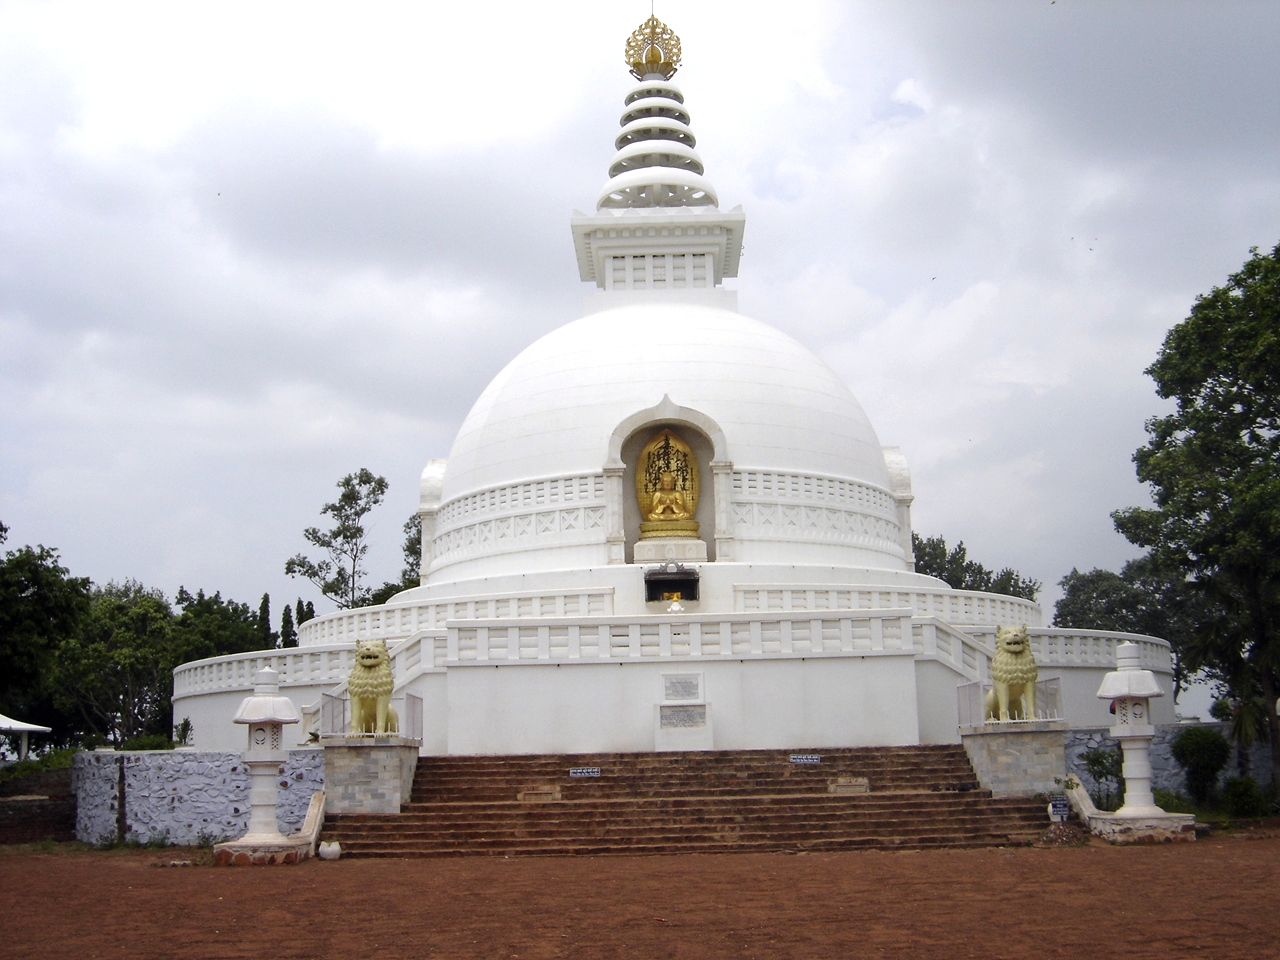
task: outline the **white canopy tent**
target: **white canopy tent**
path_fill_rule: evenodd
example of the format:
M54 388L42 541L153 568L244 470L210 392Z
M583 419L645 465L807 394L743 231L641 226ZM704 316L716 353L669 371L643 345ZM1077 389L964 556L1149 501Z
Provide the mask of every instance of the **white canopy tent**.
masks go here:
M28 752L28 734L34 732L40 732L47 733L52 731L50 727L33 724L15 720L0 714L0 732L19 734L19 760L25 759Z

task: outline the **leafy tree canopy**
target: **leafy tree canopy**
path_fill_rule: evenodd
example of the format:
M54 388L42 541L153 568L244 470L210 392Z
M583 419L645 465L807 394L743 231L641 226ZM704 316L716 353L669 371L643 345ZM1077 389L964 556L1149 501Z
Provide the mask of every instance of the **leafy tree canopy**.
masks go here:
M1085 573L1074 569L1058 583L1065 591L1056 604L1052 625L1058 627L1129 632L1162 638L1170 642L1174 668L1174 696L1178 697L1185 681L1184 658L1193 641L1197 625L1211 615L1211 607L1202 593L1190 586L1180 569L1158 566L1149 556L1128 562L1118 573L1096 568Z
M282 609L281 628L279 633L280 647L285 648L298 647L298 637L294 622L293 609L287 602Z
M402 528L405 538L402 545L403 565L400 582L386 582L369 596L369 604L379 604L387 602L394 595L408 589L419 586L421 582L421 545L422 531L421 516L415 512L407 519Z
M949 550L943 537L922 538L913 532L912 540L916 571L941 579L954 589L982 591L1018 597L1034 601L1042 585L1038 580L1026 578L1009 567L994 572L976 561L968 559L966 547L962 541Z
M116 745L147 733L168 733L173 668L180 661L175 643L175 614L161 592L148 589L134 581L93 588L90 607L75 636L66 639L57 650L55 672L56 700L62 709L78 712L90 729Z
M1118 530L1133 543L1148 548L1157 564L1179 567L1218 612L1201 625L1187 654L1188 667L1221 665L1229 672L1246 670L1263 695L1275 777L1280 783L1280 725L1274 708L1280 688L1280 247L1266 255L1252 249L1249 261L1223 285L1197 299L1188 318L1169 331L1156 361L1145 371L1154 379L1159 396L1176 401L1174 413L1147 421L1148 443L1135 453L1138 477L1150 486L1155 507L1119 510L1113 516Z
M40 546L26 546L5 553L0 563L0 713L52 727L54 743L67 743L78 730L75 720L64 715L53 702L52 665L57 646L74 632L89 607L90 584L87 578L71 577L69 570L61 565L57 551ZM4 541L7 529L0 523L0 542Z
M193 595L181 586L175 599L180 611L175 622L175 655L179 657L178 663L215 656L253 651L264 648L259 615L246 604L222 598L219 591L208 597L201 589Z
M368 513L382 502L388 488L385 478L373 475L369 470L363 468L344 477L338 482L339 498L322 506L321 513L333 517L334 525L325 532L316 527L308 527L303 534L307 541L328 555L314 562L300 552L285 563L285 574L309 580L327 597L344 609L363 605L368 602L371 591L361 583L367 572L361 565L368 548L363 522Z

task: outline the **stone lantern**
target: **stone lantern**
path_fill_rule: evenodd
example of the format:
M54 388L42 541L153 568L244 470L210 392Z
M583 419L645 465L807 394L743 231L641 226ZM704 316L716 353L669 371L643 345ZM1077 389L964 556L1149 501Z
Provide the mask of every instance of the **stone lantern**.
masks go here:
M1123 774L1125 782L1125 803L1115 816L1128 817L1159 816L1166 813L1155 804L1151 788L1152 772L1149 757L1149 745L1156 732L1150 718L1150 700L1164 695L1151 671L1140 667L1140 649L1137 644L1126 642L1116 648L1117 669L1105 676L1097 694L1100 699L1111 700L1115 719L1109 735L1120 741L1123 752Z
M277 817L277 779L281 766L289 756L283 742L283 725L299 722L300 717L292 701L279 693L278 673L269 666L256 672L254 693L242 701L233 722L247 726L248 746L243 756L250 773L250 816L247 834L237 840L215 845L215 860L221 864L257 864L295 862L298 858L299 838L283 836L279 831Z
M1155 804L1151 788L1152 772L1149 757L1149 747L1155 732L1150 715L1150 700L1164 695L1152 672L1141 667L1140 646L1126 641L1116 648L1117 669L1105 675L1097 694L1098 698L1111 701L1116 720L1108 733L1122 745L1126 803L1115 813L1098 812L1084 799L1089 811L1087 817L1091 830L1115 843L1135 843L1195 839L1194 816L1167 813Z

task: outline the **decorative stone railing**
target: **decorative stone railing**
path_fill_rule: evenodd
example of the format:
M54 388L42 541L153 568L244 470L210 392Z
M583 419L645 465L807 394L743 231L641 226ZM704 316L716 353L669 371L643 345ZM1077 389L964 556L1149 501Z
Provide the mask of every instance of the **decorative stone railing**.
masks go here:
M735 585L735 609L743 612L772 611L792 613L805 610L865 610L907 608L917 617L935 617L950 623L1038 627L1042 615L1038 603L1004 595L952 590L906 590L892 587L858 586L847 587L818 584L784 584L762 585Z
M443 667L473 663L607 661L650 659L809 657L888 653L923 654L949 663L965 676L975 679L982 675L992 651L939 621L914 622L910 611L901 609L821 616L786 615L763 619L755 613L603 618L552 618L520 622L493 620L450 624Z
M252 688L254 675L265 666L278 671L280 685L286 687L335 683L346 678L351 669L354 653L354 642L304 648L261 651L210 658L183 664L174 670L174 698L199 694Z
M1116 645L1125 642L1132 642L1139 646L1142 668L1167 673L1171 670L1170 647L1166 641L1155 637L1107 631L1087 631L1065 628L1036 628L1028 631L1032 652L1039 667L1102 667L1109 670L1114 668ZM994 645L995 627L967 627L964 632L986 644Z
M404 639L424 630L443 629L448 620L611 616L615 605L612 587L561 593L543 591L514 595L475 596L448 601L409 602L339 611L306 622L299 627L300 644L305 647L328 643L351 642L358 638ZM1040 606L1028 600L1001 595L949 590L906 590L890 587L844 587L815 584L783 584L775 585L735 585L735 613L773 612L794 614L803 611L860 611L910 609L915 617L934 617L951 623L1037 627L1041 620Z
M994 654L994 626L959 629L938 618L914 616L910 608L861 611L798 612L762 617L759 613L658 615L631 617L534 617L454 620L444 629L419 630L409 637L389 644L398 690L423 673L475 663L589 662L656 659L808 657L909 652L947 664L968 681L988 681L990 660ZM233 655L185 664L174 670L174 697L252 688L255 672L267 665L279 672L281 687L342 685L350 672L355 638L349 643ZM1169 673L1169 644L1156 638L1117 633L1038 628L1029 631L1033 651L1040 668L1112 667L1116 644L1127 641L1139 644L1144 668Z
M543 591L512 595L483 595L447 601L423 601L359 608L327 614L305 622L299 628L299 644L305 647L324 643L353 642L357 639L380 638L390 641L409 637L420 631L443 628L447 620L555 616L607 616L613 612L614 591L612 587L560 593Z

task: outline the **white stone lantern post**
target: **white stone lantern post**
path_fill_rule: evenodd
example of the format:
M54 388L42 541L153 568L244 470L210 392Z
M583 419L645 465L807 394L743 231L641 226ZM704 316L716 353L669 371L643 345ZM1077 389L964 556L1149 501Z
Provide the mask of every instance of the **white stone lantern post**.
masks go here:
M1125 803L1114 815L1120 817L1164 816L1165 812L1155 804L1151 788L1152 772L1149 757L1149 745L1156 731L1150 720L1150 700L1164 695L1151 671L1140 668L1140 647L1130 641L1119 645L1116 650L1117 669L1105 676L1097 694L1098 698L1112 701L1115 721L1109 732L1112 737L1120 741L1123 752L1123 775L1125 782Z
M1195 839L1194 816L1167 813L1155 804L1151 786L1152 773L1149 756L1150 743L1156 732L1150 718L1150 700L1164 695L1151 671L1141 668L1140 646L1126 641L1116 647L1117 669L1105 675L1097 694L1098 698L1112 701L1115 722L1108 732L1122 745L1126 803L1115 813L1097 812L1082 788L1076 787L1072 798L1088 821L1091 831L1115 843L1132 843Z
M285 836L279 832L277 816L277 780L281 765L287 760L288 751L283 742L283 725L300 722L299 714L291 700L279 692L278 673L269 666L257 671L253 694L242 701L232 722L247 726L248 746L243 756L250 773L250 816L247 833L237 840L215 845L215 862L256 864L294 862L298 859L299 838Z
M279 693L278 674L273 668L266 667L256 673L254 693L242 701L233 722L246 725L248 730L248 747L243 758L250 771L250 818L248 831L241 842L278 842L284 839L278 828L277 813L277 778L280 766L287 758L288 752L283 745L283 725L299 722L300 717L292 701Z

